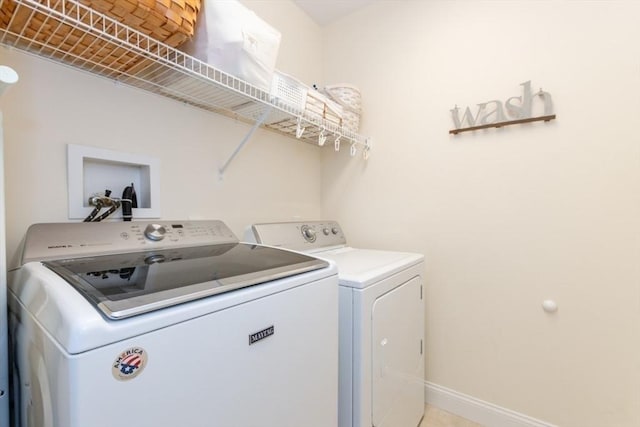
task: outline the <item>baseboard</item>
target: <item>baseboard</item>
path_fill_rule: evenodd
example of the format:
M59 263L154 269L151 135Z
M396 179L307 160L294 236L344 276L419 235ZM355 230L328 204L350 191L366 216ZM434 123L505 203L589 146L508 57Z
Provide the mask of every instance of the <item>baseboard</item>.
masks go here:
M446 411L473 421L487 427L558 427L552 424L538 420L528 416L498 406L430 382L426 382L425 387L426 404L427 403Z

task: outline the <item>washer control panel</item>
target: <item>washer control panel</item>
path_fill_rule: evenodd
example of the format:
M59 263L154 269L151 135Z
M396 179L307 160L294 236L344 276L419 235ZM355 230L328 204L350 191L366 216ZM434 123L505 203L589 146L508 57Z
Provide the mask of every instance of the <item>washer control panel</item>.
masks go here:
M214 220L205 221L107 222L57 223L33 224L27 232L22 259L23 264L30 261L86 256L154 249L164 249L174 247L237 243L238 239L234 234L222 221Z
M307 250L346 245L346 239L340 226L336 221L309 221L305 222L292 222L272 223L254 224L247 235L245 240L271 246L276 246L296 250Z

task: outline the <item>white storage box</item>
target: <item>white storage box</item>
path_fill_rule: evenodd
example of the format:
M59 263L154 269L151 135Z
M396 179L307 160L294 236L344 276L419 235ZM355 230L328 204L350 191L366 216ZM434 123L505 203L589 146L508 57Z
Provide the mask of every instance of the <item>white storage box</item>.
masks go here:
M205 0L202 5L202 9L196 23L195 35L192 40L185 43L182 48L184 52L197 58L217 68L266 91L270 89L281 38L280 33L236 0L217 1L213 0Z
M300 113L304 112L307 96L307 92L311 89L295 78L279 71L275 70L273 75L273 79L271 89L271 95L273 96L273 100L284 104Z
M271 89L271 93L273 100L284 104L295 110L319 121L323 119L332 124L338 127L343 126L343 107L338 103L333 101L326 95L306 85L295 78L279 71L275 70Z

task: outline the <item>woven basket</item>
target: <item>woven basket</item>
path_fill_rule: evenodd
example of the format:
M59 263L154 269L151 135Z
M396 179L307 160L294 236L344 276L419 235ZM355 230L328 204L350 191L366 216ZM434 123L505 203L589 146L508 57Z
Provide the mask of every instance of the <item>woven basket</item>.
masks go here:
M340 128L343 124L342 120L343 118L343 107L330 99L322 93L312 89L307 91L307 94L305 108L305 113L311 116L314 116L319 119L323 119Z
M86 60L116 72L125 72L144 60L140 55L116 43L106 41L64 22L56 21L41 11L35 12L28 7L20 6L12 0L3 0L0 12L0 28L47 45L45 52L55 57L64 59L69 54ZM81 3L105 15L172 47L177 47L193 35L196 17L202 0L80 0ZM72 0L62 0L52 3L55 9L60 11L64 7L67 12L79 8Z
M354 132L358 133L361 113L361 97L359 89L353 86L346 84L340 84L338 85L329 85L324 88L325 93L333 100L343 107L343 123L344 127Z
M173 47L177 47L193 36L197 15L201 5L201 0L78 0L83 4L155 39Z

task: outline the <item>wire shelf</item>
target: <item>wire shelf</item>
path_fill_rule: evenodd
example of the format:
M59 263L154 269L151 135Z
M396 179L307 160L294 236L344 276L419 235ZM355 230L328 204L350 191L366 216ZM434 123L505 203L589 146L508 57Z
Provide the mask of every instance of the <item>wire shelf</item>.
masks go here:
M343 140L353 146L362 146L366 157L371 147L367 138L323 119L310 116L256 87L129 27L74 0L0 0L0 44L11 47L91 73L204 109L251 123L261 120L262 127L315 144L323 137L328 136Z

